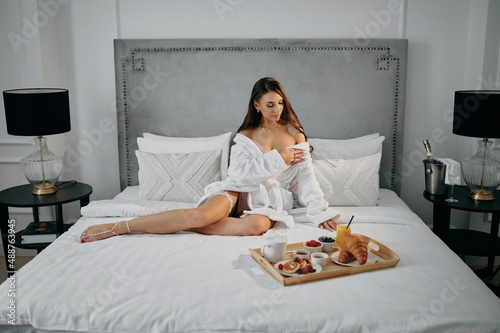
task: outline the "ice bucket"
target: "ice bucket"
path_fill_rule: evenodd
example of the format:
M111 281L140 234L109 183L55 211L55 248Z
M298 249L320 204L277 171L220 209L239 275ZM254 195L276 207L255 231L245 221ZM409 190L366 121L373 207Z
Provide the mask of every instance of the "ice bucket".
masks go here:
M423 161L425 168L425 178L426 192L437 195L444 195L447 191L447 187L445 183L446 164L442 163L438 163L426 160Z

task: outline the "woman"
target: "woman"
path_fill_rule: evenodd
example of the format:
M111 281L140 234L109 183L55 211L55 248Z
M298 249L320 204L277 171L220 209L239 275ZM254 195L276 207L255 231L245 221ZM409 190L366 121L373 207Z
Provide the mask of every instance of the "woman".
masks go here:
M253 87L247 114L234 139L235 143L231 150L231 160L226 180L208 185L196 208L173 210L110 224L95 225L88 228L81 234L81 242L89 242L135 231L144 233L167 234L187 230L208 234L227 235L261 235L273 226L275 222L281 222L290 227L293 226L293 218L287 213L293 206L292 192L296 193L298 202L307 208L307 216L317 226L331 231L336 230L337 223L333 220L339 217L339 213L328 207L314 174L308 144L303 130L280 83L272 78L262 78Z

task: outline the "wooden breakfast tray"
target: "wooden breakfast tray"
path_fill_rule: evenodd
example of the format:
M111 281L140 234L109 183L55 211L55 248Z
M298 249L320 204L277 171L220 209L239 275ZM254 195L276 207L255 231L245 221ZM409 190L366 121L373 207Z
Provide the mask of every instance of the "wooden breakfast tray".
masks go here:
M336 277L383 269L393 267L399 262L400 258L394 252L384 245L366 236L360 235L368 245L368 250L384 260L357 266L344 266L336 264L332 261L330 257L334 252L338 251L337 246L333 251L325 252L328 256L326 265L322 267L321 272L295 276L284 276L267 260L263 256L260 249L249 249L251 256L269 273L284 286L298 284L313 281ZM303 248L303 243L293 243L287 245L285 257L284 260L292 260L292 251Z

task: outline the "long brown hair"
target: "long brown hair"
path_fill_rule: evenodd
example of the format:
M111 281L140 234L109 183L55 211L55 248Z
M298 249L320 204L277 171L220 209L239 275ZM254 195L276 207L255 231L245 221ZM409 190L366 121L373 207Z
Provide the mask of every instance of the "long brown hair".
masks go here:
M291 106L289 101L280 83L275 79L268 76L257 81L254 85L248 107L248 112L241 126L239 127L238 132L250 128L255 128L259 126L263 115L257 111L254 106L254 101L258 102L264 94L273 91L280 95L283 99L283 110L280 119L290 124L305 135L304 131L300 123L296 114Z

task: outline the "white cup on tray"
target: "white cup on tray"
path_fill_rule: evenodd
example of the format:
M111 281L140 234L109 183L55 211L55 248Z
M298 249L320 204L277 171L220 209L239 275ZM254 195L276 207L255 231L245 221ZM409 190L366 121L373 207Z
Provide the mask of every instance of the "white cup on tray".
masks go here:
M286 250L287 241L287 237L282 235L276 236L270 235L263 237L262 242L261 252L265 258L267 260L271 263L276 263L284 259Z

